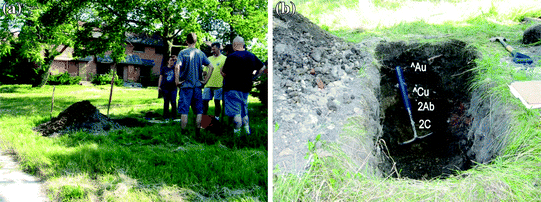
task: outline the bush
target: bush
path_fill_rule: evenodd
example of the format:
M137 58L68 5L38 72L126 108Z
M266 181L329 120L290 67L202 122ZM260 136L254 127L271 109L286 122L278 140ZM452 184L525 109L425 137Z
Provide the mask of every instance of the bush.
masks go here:
M22 47L21 42L13 42L13 48L9 54L4 55L0 57L0 81L4 84L29 84L40 83L40 75L38 70L41 70L41 68L37 68L22 52Z
M159 75L156 75L152 73L149 74L151 75L146 77L143 79L142 77L141 82L141 84L146 87L151 86L156 86L157 88L159 77Z
M92 78L91 83L95 84L96 85L103 85L110 84L113 75L113 73L115 77L115 81L114 82L116 86L123 86L124 82L121 78L120 80L119 77L116 73L115 75L112 69L110 72L106 74L102 74L92 75Z
M261 102L264 106L268 106L268 76L267 74L263 74L253 83L255 83L254 90L251 91L252 96L257 97Z
M48 79L48 84L51 85L70 85L77 84L83 79L79 76L73 76L73 77L67 72L63 72L65 73L54 75L50 75Z

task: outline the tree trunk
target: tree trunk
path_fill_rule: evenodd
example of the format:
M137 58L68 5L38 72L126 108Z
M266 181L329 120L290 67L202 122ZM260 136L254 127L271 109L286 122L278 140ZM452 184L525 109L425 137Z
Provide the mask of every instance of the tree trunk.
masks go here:
M34 82L32 86L33 87L43 87L47 82L50 75L50 69L54 60L54 58L50 59L51 58L46 58L44 63L39 68L41 69L39 77L41 81Z
M38 85L38 81L33 84L33 87L43 87L47 82L50 75L50 69L54 60L54 58L57 56L53 56L53 55L49 49L45 49L45 53L44 54L45 58L45 62L43 63L45 66L46 67L40 66L40 69L44 69L44 72L42 72L42 75L40 75L41 80ZM69 46L65 46L64 44L64 46L58 55L62 54L67 48ZM56 49L56 47L53 48Z
M165 42L164 44L165 48L164 46L166 52L165 52L167 56L173 55L172 54L172 49L171 51L173 44L173 39L165 39L167 40L163 42Z
M109 116L110 104L111 104L113 91L114 86L114 82L116 74L116 63L117 65L116 60L113 64L113 74L111 82L110 95L108 105L107 112L107 116Z

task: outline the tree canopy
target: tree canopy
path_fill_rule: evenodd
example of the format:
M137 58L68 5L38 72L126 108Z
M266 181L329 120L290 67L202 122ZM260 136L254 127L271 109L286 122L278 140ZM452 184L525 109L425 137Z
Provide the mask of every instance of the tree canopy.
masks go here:
M9 54L15 41L20 43L21 55L34 62L37 66L36 71L43 76L44 81L41 85L45 83L52 61L68 47L74 47L74 57L85 57L91 55L103 55L106 51L111 51L111 58L116 62L120 62L125 56L126 33L136 33L160 36L164 43L164 60L168 59L174 41L184 42L186 33L195 32L198 37L198 45L202 44L204 40L212 41L217 40L227 43L231 42L234 36L241 35L248 43L256 37L260 43L258 47L266 52L267 15L267 2L263 0L203 0L199 1L185 0L74 0L5 0L9 4L22 3L24 9L20 15L0 15L0 58ZM14 31L19 31L18 38L14 37ZM259 52L259 57L268 57ZM95 35L99 32L100 36Z

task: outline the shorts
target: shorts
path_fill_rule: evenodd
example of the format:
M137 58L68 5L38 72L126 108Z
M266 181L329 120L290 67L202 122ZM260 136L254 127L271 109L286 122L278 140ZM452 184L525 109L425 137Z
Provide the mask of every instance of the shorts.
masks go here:
M223 90L222 88L212 87L208 87L203 89L203 100L208 101L208 100L212 100L213 98L216 100L222 100L222 94Z
M180 88L179 95L178 110L179 114L188 114L189 112L189 108L191 105L193 113L196 114L202 114L203 110L202 97L202 92L201 88Z
M225 98L224 102L225 108L225 114L228 116L233 117L237 115L241 115L241 117L244 117L248 115L248 97L249 93L240 91L232 90L225 92Z

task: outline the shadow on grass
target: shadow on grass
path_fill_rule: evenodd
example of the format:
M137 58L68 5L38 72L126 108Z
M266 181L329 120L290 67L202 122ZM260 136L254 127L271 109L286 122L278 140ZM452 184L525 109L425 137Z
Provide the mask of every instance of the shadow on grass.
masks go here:
M0 93L21 93L26 90L30 90L32 88L31 85L0 85Z
M42 120L43 121L49 119L51 112L51 102L52 100L50 96L34 96L30 98L26 97L6 98L2 98L0 101L0 106L2 106L2 113L0 113L0 118L13 118L21 116L25 116L29 117L36 116L40 116L49 117ZM57 114L78 101L74 101L66 99L55 99L54 102L53 115L57 116ZM97 101L97 99L86 99L92 103Z
M87 173L91 179L99 179L99 176L122 173L136 180L143 187L151 185L162 184L190 189L197 192L206 197L221 198L228 197L219 193L223 187L236 190L246 190L245 194L263 199L266 197L267 173L267 158L266 151L254 150L237 150L225 148L218 145L208 146L187 142L179 149L162 143L159 137L168 136L164 131L158 132L154 136L120 131L119 133L109 136L98 136L81 133L59 138L61 142L70 144L69 152L57 152L50 155L50 167L45 169L51 169L55 176L62 176L77 173ZM140 142L131 142L137 138ZM153 143L149 146L144 143Z
M180 122L173 122L162 124L152 124L147 127L150 129L135 129L138 130L147 131L142 133L155 134L162 130L169 135L161 140L171 144L177 144L182 142L178 139L182 137L187 137L197 142L209 145L213 145L219 143L231 148L254 148L268 150L268 128L267 124L268 116L268 109L260 103L249 103L249 113L251 134L248 135L243 132L239 137L234 135L232 122L226 115L220 120L221 126L217 130L213 132L203 129L200 130L200 135L196 135L195 130L195 116L191 108L188 117L188 124L184 131L181 131L181 126ZM145 113L150 112L159 115L156 119L162 119L163 109L159 109L140 111L133 111L120 116L111 116L111 118L119 119L134 118L141 121L145 120ZM208 111L213 113L214 107L210 107Z

